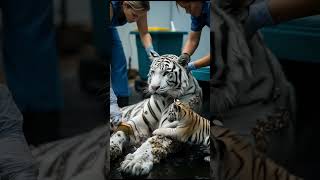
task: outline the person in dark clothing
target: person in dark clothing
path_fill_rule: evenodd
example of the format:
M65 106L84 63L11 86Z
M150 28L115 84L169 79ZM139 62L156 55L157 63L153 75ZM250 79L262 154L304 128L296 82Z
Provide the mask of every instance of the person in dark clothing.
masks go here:
M63 107L63 101L62 88L59 73L58 57L56 43L56 37L54 29L53 16L53 0L35 0L29 1L5 0L0 2L0 8L2 13L3 31L3 69L5 73L6 81L7 85L11 92L15 102L22 113L25 121L24 126L25 135L28 143L35 144L39 144L53 140L58 139L58 130L60 113Z
M112 89L118 100L111 102L117 102L120 107L127 106L128 104L128 98L130 94L128 83L127 68L127 64L121 40L116 27L122 26L128 23L132 23L136 22L140 37L146 52L150 60L160 55L154 50L152 42L152 38L149 32L148 32L147 13L149 11L150 7L149 1L110 1L110 28L112 39L112 50L111 73L111 77Z

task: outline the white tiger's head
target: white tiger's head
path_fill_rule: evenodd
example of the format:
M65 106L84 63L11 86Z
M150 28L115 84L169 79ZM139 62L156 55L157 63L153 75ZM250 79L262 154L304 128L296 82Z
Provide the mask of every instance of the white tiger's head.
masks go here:
M180 97L185 91L188 86L189 86L188 81L188 76L185 68L178 64L178 57L170 54L166 54L154 59L151 65L148 76L148 92L152 94L158 94L164 96L169 96L175 98Z

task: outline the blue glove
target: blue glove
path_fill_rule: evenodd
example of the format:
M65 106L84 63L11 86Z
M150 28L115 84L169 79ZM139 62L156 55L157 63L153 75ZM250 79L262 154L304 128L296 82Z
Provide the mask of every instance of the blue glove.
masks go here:
M187 66L187 72L189 72L193 70L197 69L194 63L195 62L189 62Z
M146 52L150 60L153 61L154 58L159 57L161 56L154 50L154 49L152 45L146 48L145 49Z
M252 4L249 8L249 15L245 23L245 28L246 34L249 39L256 33L256 31L265 26L266 26L274 25L275 24L273 19L270 13L267 0L265 0Z
M117 98L112 88L110 86L110 117L111 129L113 129L119 125L121 121L122 114L119 107L117 103Z

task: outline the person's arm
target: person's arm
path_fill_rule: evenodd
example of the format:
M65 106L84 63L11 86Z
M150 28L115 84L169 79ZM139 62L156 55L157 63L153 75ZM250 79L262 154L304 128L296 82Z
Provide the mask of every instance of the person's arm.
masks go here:
M189 71L200 68L207 66L211 65L210 64L210 54L207 55L195 61L188 63L188 69Z
M201 35L201 31L191 31L189 34L188 38L185 45L184 46L182 50L182 52L180 56L179 57L178 61L182 66L186 66L190 61L190 58L193 53L194 53L197 48L198 47Z
M279 23L297 18L315 15L320 13L320 1L318 0L269 0L268 6L269 6L270 13L276 23Z
M188 38L184 47L182 51L182 55L183 53L187 53L191 57L197 48L198 47L201 35L201 31L191 31L189 34Z
M112 20L113 14L113 10L111 2L109 4L109 14L110 22Z
M145 48L146 52L150 59L151 61L154 58L159 56L159 54L155 51L154 50L152 43L152 38L149 32L148 31L147 19L147 15L146 15L142 17L137 21L137 25L140 36L140 38Z
M152 44L152 38L149 32L148 31L147 19L147 15L146 15L142 17L137 21L137 25L141 40L145 48L147 48L151 46Z

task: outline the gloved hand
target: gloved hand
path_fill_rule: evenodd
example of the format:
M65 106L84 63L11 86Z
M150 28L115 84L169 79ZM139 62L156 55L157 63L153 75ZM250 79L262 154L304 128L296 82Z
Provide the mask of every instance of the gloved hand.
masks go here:
M152 45L147 48L145 48L145 50L150 60L153 61L154 58L159 57L161 56L154 50L154 49Z
M186 53L182 53L179 57L178 59L178 63L184 67L190 62L190 55Z
M268 5L268 1L263 0L263 1L258 2L253 4L249 7L249 15L245 23L245 25L244 27L246 32L246 36L250 39L259 29L265 26L267 26L274 25L275 23L270 13Z
M187 71L188 73L193 70L197 69L195 65L194 60L193 62L189 62L187 66Z
M110 127L111 125L110 130L113 130L120 124L121 120L122 114L119 107L117 103L117 98L115 94L114 93L113 89L110 86Z

